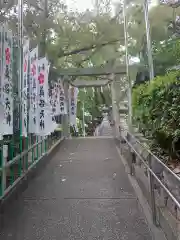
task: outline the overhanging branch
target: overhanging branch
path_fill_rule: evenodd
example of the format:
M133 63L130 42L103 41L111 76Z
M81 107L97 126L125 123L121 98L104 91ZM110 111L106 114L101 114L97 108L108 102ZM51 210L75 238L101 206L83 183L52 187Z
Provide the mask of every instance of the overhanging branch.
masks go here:
M67 56L78 54L78 53L91 50L96 48L101 47L108 45L113 44L121 40L122 39L113 39L115 40L110 40L110 41L97 44L94 43L88 46L83 47L78 49L75 49L69 52L66 52L59 54L59 58L61 58Z

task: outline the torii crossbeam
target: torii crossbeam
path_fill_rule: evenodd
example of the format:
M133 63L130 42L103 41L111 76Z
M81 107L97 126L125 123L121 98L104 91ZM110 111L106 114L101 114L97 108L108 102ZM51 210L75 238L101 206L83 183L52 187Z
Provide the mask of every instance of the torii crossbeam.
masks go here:
M69 83L71 84L71 85L75 87L81 88L88 87L98 87L105 86L111 82L113 80L75 80Z
M97 67L79 68L74 68L62 69L58 69L58 75L61 76L67 77L69 76L73 77L72 76L76 77L81 76L99 76L115 74L124 75L126 74L126 65L121 65L119 66L114 67L110 66ZM136 72L141 68L143 67L138 64L134 64L129 66L130 72L132 72L136 71Z

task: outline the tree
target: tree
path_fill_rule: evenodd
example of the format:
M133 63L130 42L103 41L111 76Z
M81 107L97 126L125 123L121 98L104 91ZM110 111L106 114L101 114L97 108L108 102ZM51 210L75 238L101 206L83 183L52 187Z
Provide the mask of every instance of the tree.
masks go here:
M178 23L176 20L177 16L180 15L180 8L174 9L166 5L158 5L153 7L149 10L150 32L152 43L152 50L154 65L155 75L164 75L167 70L168 69L179 64L179 38L177 34L175 34L178 28ZM129 52L131 56L139 56L141 62L146 66L148 66L147 47L145 25L143 8L142 4L129 4L127 9L128 27L129 43ZM148 73L144 73L144 74L148 76Z
M162 43L156 42L158 43L154 43L154 49L153 54L154 66L156 75L164 75L167 71L169 69L179 64L180 60L180 40L178 39L168 39Z

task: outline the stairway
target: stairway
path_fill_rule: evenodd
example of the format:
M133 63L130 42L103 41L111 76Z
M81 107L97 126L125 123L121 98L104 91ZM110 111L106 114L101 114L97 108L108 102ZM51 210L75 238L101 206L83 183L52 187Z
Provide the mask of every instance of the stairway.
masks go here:
M97 127L96 131L98 136L113 136L112 129L111 127L108 119L104 118L101 124Z

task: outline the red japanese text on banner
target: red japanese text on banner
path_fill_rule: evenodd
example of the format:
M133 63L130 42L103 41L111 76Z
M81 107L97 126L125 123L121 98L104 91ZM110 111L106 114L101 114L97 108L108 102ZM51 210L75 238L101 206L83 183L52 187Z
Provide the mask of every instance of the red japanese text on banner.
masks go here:
M38 130L38 135L43 136L45 136L49 134L48 123L49 116L48 115L49 111L49 107L48 100L49 102L48 93L48 62L46 58L42 58L38 60Z
M4 139L3 138L3 128L4 112L3 101L2 97L3 83L3 45L4 41L3 36L3 28L4 27L0 26L0 140Z

